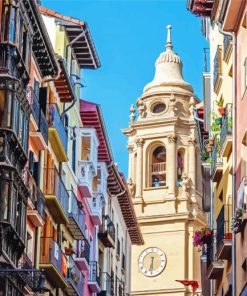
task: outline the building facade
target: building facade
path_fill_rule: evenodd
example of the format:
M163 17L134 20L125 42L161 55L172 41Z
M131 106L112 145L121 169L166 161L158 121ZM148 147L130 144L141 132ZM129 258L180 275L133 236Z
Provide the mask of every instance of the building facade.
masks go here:
M246 1L206 1L202 4L195 0L188 2L188 8L194 15L201 16L203 32L209 43L210 51L209 59L210 69L204 79L204 106L198 106L197 114L201 113L201 120L205 121L198 124L198 133L201 143L201 152L203 163L203 183L211 190L204 190L203 195L204 204L208 206L204 210L209 212L211 218L208 222L215 235L215 239L202 258L202 264L203 268L202 279L204 283L203 295L246 295L245 267L243 251L245 244L244 236L245 188L245 119L244 115L246 80L245 62L246 54L243 50L247 43L246 36ZM208 289L209 281L212 289Z
M80 101L81 77L84 69L97 69L100 65L99 59L86 23L40 6L38 1L0 1L1 24L0 53L1 147L1 166L0 229L2 241L0 248L0 295L32 295L39 292L48 295L127 295L130 290L129 270L130 266L130 244L141 244L142 240L126 183L114 163L101 111L98 105ZM87 106L93 106L94 111L90 113Z
M191 295L192 290L182 285L175 280L200 280L199 254L193 247L193 234L196 229L204 226L205 222L201 206L201 175L200 170L201 162L196 137L196 125L193 114L193 109L199 100L194 96L192 86L183 79L181 67L182 63L180 57L174 52L171 37L171 28L169 25L165 51L160 54L155 65L156 69L154 79L144 87L143 94L137 100L138 117L136 118L134 105L131 106L130 123L128 128L123 130L124 134L128 137L129 165L129 186L134 205L135 211L144 241L144 245L132 247L132 259L131 274L134 279L131 289L131 295Z

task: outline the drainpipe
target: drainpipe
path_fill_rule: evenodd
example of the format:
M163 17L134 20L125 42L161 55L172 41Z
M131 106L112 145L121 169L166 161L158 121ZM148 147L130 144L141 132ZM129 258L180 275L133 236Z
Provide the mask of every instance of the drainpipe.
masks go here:
M66 57L68 60L68 48L72 46L78 39L84 36L87 32L87 30L84 31L71 41L66 47ZM74 96L72 104L63 111L61 115L62 121L65 115L75 104L77 100L76 96ZM70 71L68 72L71 72L71 62L70 65Z
M236 64L236 36L235 32L227 32L223 31L219 23L218 25L219 33L233 37L232 38L233 47L232 58L232 93L232 126L232 167L233 171L232 176L232 217L234 217L235 213L236 204L235 203L235 192L236 174L235 170L236 164L236 145L235 141L236 131L236 105L235 88L236 68L235 70ZM236 294L236 237L234 231L232 234L232 295L235 296Z

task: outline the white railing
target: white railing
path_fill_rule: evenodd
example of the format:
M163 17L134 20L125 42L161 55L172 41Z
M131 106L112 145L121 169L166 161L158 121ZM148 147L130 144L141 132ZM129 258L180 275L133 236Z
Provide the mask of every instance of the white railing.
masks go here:
M162 162L158 163L155 163L151 165L151 169L152 173L161 173L166 171L166 162Z

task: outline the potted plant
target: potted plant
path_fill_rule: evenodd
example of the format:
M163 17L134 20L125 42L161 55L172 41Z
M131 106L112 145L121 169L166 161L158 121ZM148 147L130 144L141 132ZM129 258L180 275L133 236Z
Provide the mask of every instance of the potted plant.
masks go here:
M216 134L220 132L220 130L221 130L219 125L218 125L214 122L212 122L211 131L215 133Z
M198 230L196 230L193 237L193 245L196 247L200 247L206 244L209 245L212 243L213 233L214 232L210 229L206 227L205 227Z
M225 108L223 107L224 103L224 100L222 96L217 102L216 100L216 103L218 107L218 111L222 116L225 115Z
M201 159L202 161L206 161L208 159L209 155L205 150L202 150L201 153Z
M221 117L217 117L216 119L215 117L215 124L219 126L221 125L222 119Z
M65 247L65 254L67 255L71 255L75 254L75 252L71 243L69 243L69 247Z

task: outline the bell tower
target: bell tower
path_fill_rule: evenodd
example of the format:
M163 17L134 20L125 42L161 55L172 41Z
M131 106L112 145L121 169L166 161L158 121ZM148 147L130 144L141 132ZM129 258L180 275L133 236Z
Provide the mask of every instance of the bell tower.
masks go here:
M161 53L156 62L154 79L144 87L142 95L137 99L136 104L131 106L129 127L122 131L128 137L129 165L129 176L128 183L138 221L144 240L144 246L133 246L132 253L132 269L131 274L132 282L131 295L172 295L176 296L191 295L182 285L174 280L200 280L200 260L198 251L193 247L193 234L195 230L205 225L204 217L201 208L201 170L200 157L196 139L196 126L193 114L194 105L200 101L194 96L192 86L183 79L182 72L182 62L180 58L173 50L171 34L171 26L167 26L167 39L165 51Z

